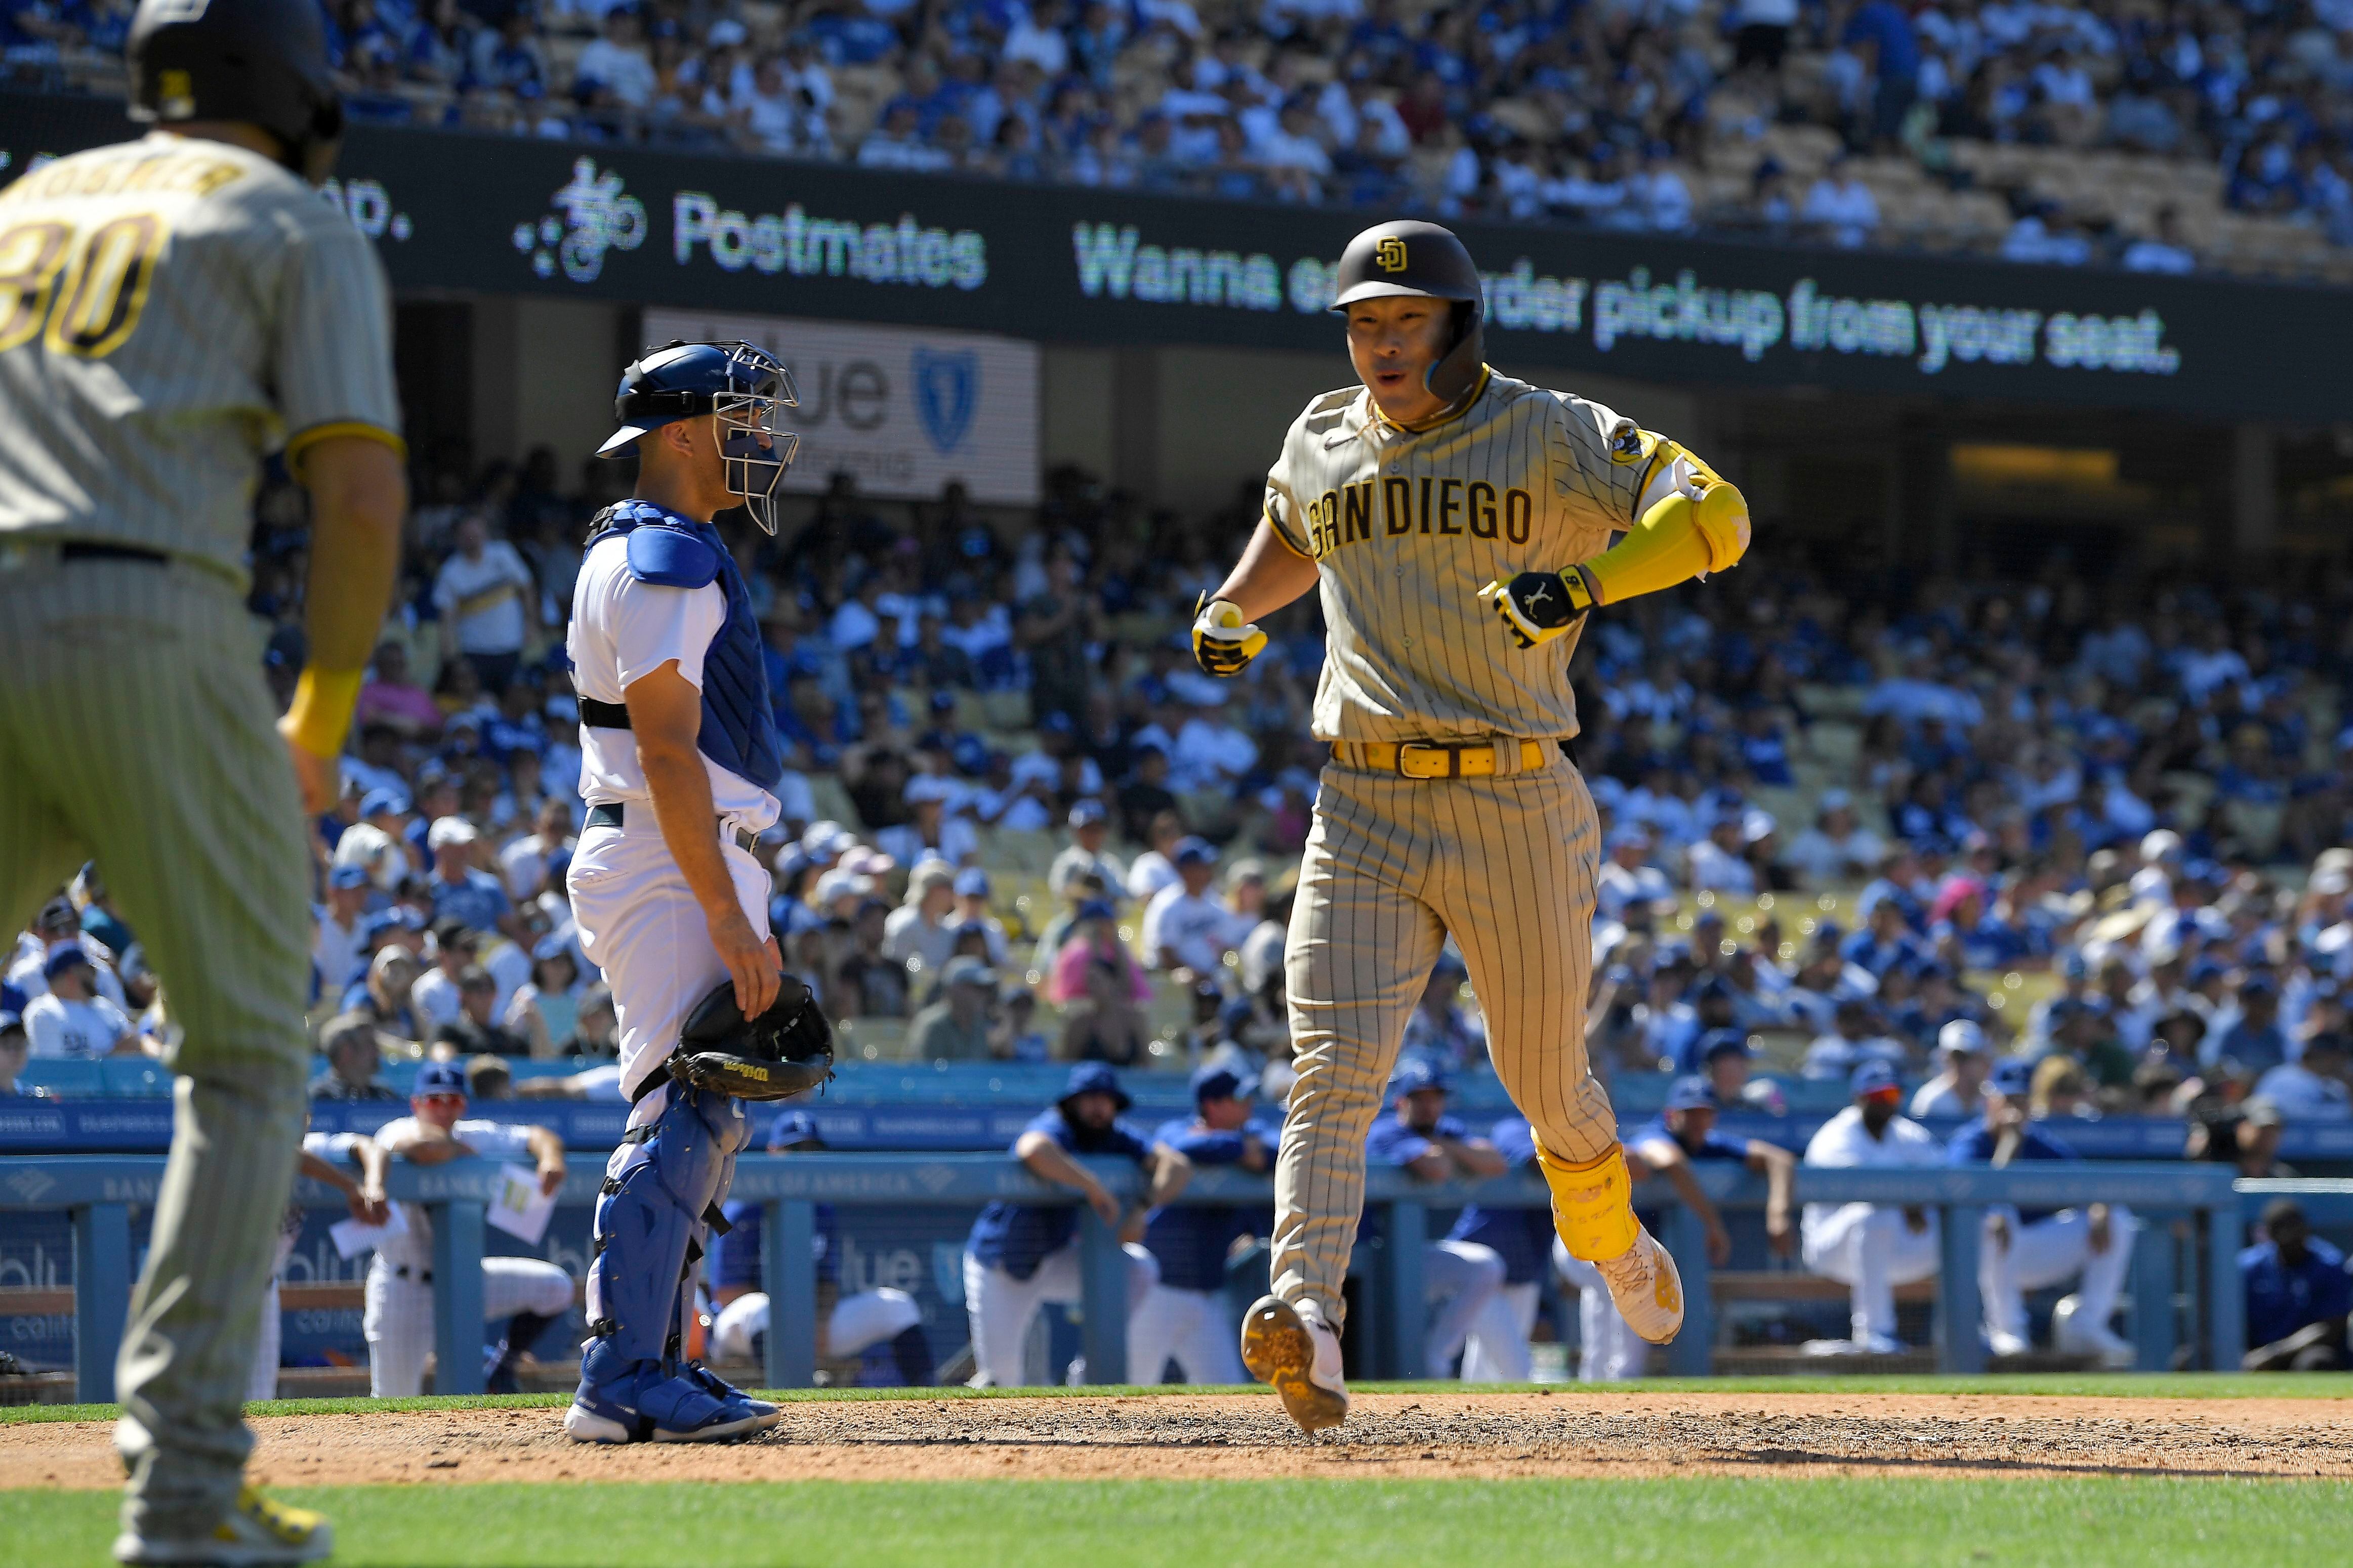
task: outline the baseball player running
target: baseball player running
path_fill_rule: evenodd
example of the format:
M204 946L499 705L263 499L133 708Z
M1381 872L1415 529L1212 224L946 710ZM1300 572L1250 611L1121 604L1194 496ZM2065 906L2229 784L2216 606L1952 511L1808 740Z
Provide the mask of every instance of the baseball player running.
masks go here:
M1285 950L1297 1083L1278 1152L1272 1290L1245 1321L1243 1357L1309 1431L1344 1420L1341 1287L1362 1202L1365 1142L1416 994L1450 931L1461 949L1486 1016L1490 1055L1514 1103L1530 1120L1565 1247L1599 1268L1630 1323L1661 1343L1680 1327L1683 1301L1672 1261L1636 1221L1607 1092L1589 1072L1582 1035L1599 847L1595 806L1565 747L1578 728L1567 667L1585 613L1732 565L1746 549L1750 524L1741 494L1682 447L1595 403L1499 375L1482 363L1482 277L1459 239L1437 225L1397 221L1360 233L1341 257L1336 303L1359 385L1317 396L1291 427L1267 482L1263 521L1192 629L1197 659L1211 674L1236 675L1266 644L1254 621L1319 586L1330 642L1314 708L1313 732L1330 745Z
M635 447L639 465L636 494L596 518L575 587L569 647L581 712L582 793L589 807L566 879L584 953L604 971L619 1017L621 1087L633 1107L596 1213L587 1299L589 1342L565 1430L581 1443L712 1440L773 1426L778 1408L747 1397L681 1352L690 1277L750 1134L738 1093L691 1079L681 1039L707 1010L713 987L730 989L741 1023L787 1005L810 1016L807 988L785 978L767 918L771 881L751 846L777 819L783 763L751 593L711 519L739 505L773 535L775 495L798 442L773 426L778 405L796 406L789 378L775 360L748 343L672 343L648 353L623 373L607 455Z
M304 0L142 0L127 37L131 111L152 133L41 165L0 193L0 929L14 930L79 865L94 858L168 991L185 1041L174 1051L175 1135L118 1363L119 1442L130 1478L114 1554L126 1563L285 1563L325 1556L332 1531L316 1514L275 1505L241 1483L251 1439L239 1416L302 1125L310 894L305 814L330 808L354 698L389 596L406 494L385 281L369 243L314 190L333 164L343 125L316 6ZM263 679L244 565L260 458L277 448L311 495L306 668L282 721Z
M545 1127L464 1118L468 1094L463 1068L456 1062L428 1061L419 1068L411 1091L410 1115L380 1127L375 1140L386 1155L427 1166L470 1155L505 1163L533 1163L544 1194L561 1189L565 1174L564 1144ZM434 1345L432 1241L429 1219L421 1205L401 1204L406 1227L380 1242L365 1282L364 1331L370 1348L371 1394L376 1397L413 1397L420 1393L425 1358ZM491 1392L518 1392L512 1363L548 1324L569 1311L573 1301L572 1279L559 1266L538 1258L487 1256L481 1264L485 1321L512 1320L486 1381Z

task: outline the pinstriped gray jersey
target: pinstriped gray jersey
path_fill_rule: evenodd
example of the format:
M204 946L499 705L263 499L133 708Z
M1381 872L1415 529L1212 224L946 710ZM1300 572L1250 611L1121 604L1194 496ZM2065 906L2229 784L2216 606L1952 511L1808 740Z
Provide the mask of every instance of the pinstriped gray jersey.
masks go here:
M197 558L244 582L251 500L264 453L340 434L378 434L397 447L400 415L392 374L388 289L371 243L311 186L263 156L226 143L160 134L75 154L28 173L0 193L0 533L110 542Z
M1379 419L1361 385L1317 396L1291 427L1267 483L1265 514L1287 544L1317 563L1329 646L1314 707L1313 731L1319 739L1360 742L1568 737L1578 730L1568 671L1576 634L1528 651L1513 646L1479 588L1526 570L1556 571L1599 553L1673 483L1654 437L1601 405L1489 373L1483 388L1459 416L1414 432Z

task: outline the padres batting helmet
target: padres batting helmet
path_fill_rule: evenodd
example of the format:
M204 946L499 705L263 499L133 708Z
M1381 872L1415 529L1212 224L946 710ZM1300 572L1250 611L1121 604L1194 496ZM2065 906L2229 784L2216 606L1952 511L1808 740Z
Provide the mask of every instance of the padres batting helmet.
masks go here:
M1361 232L1345 247L1337 268L1334 311L1344 313L1349 304L1370 298L1412 295L1451 300L1455 338L1451 349L1426 374L1425 385L1449 405L1472 389L1483 364L1483 293L1480 271L1460 239L1447 228L1423 221L1401 220L1375 226Z
M329 67L322 22L316 0L141 0L129 29L126 53L132 119L142 122L239 121L259 125L284 143L286 165L313 184L322 183L332 165L343 128L343 108Z
M649 431L685 419L716 413L725 425L720 443L729 492L744 500L755 522L770 534L776 532L776 495L797 449L798 436L775 429L776 408L798 406L791 374L771 355L749 342L672 342L642 354L623 372L614 405L619 426L596 450L599 457L618 453Z

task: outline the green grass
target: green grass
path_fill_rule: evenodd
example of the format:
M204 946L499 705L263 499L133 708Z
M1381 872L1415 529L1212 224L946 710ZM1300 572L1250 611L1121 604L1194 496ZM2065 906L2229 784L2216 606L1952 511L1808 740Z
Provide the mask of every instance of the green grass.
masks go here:
M1210 1568L1229 1563L1400 1563L1740 1564L1742 1568L1903 1568L1915 1564L2216 1564L2324 1563L2353 1553L2353 1484L2315 1481L1803 1479L1739 1477L1628 1481L991 1482L478 1486L290 1489L286 1500L326 1510L338 1530L340 1564L558 1568L622 1563L918 1565L967 1564ZM112 1532L112 1494L0 1492L0 1565L100 1563Z
M2265 1374L2187 1373L2045 1373L1991 1375L1873 1375L1650 1379L1605 1392L1879 1394L1997 1394L2013 1396L2353 1399L2353 1373ZM957 1386L943 1388L807 1389L759 1391L765 1398L781 1402L1186 1394L1208 1392L1271 1395L1271 1390L1254 1384L1219 1389L1177 1386L1047 1387L974 1390ZM569 1404L568 1393L434 1397L385 1400L363 1397L259 1402L247 1405L248 1414L260 1416L464 1408L558 1408ZM1486 1384L1469 1386L1452 1381L1363 1382L1350 1385L1357 1393L1514 1393L1550 1387L1562 1394L1595 1391L1577 1384ZM0 1406L0 1424L113 1419L121 1413L114 1404Z

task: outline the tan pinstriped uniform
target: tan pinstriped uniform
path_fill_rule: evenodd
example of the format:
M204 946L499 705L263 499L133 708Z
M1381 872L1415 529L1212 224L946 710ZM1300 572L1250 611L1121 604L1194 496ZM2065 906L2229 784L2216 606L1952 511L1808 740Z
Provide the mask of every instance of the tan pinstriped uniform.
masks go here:
M1523 570L1553 570L1599 554L1667 489L1655 438L1601 405L1493 374L1461 414L1415 432L1378 419L1363 388L1319 396L1293 426L1267 483L1266 516L1286 542L1317 563L1329 645L1313 716L1317 738L1345 742L1506 739L1504 773L1483 778L1417 780L1332 763L1324 769L1287 943L1287 983L1298 1082L1290 1100L1277 1165L1272 1289L1287 1301L1316 1300L1334 1325L1343 1321L1342 1285L1363 1201L1366 1142L1414 1005L1450 931L1461 947L1483 1012L1494 1067L1546 1152L1572 1163L1599 1157L1617 1142L1609 1097L1590 1074L1582 1038L1599 838L1591 795L1557 743L1577 729L1567 670L1574 636L1525 652L1511 644L1478 589ZM1517 759L1519 739L1543 742L1540 763L1525 770Z
M125 1522L165 1539L206 1533L232 1502L251 1437L237 1417L302 1124L310 899L304 819L260 668L260 627L242 605L251 499L264 451L350 432L398 443L386 287L369 243L311 189L263 157L219 143L159 136L60 159L0 192L0 929L16 929L77 865L93 858L153 962L185 1039L176 1055L175 1137L118 1367L119 1440L132 1472ZM164 562L86 556L89 546L160 553Z

